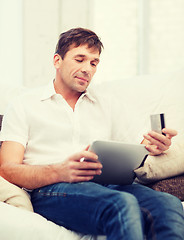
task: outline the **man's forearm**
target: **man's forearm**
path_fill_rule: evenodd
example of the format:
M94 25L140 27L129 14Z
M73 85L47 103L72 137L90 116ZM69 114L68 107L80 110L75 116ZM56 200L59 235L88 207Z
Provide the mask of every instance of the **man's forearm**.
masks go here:
M29 189L33 189L37 188L51 184L59 182L58 172L57 169L57 165L30 165L11 163L6 163L2 165L1 166L0 175L10 182L21 187L23 187Z
M21 144L14 142L3 142L0 153L1 164L0 171L0 175L10 182L19 186L29 189L33 189L56 183L61 182L75 182L88 181L92 179L96 175L102 174L101 173L102 164L97 160L98 156L94 153L86 149L76 153L70 156L64 161L60 163L53 164L47 165L28 165L23 163L24 153L24 148ZM91 159L89 162L85 161L81 162L81 158Z

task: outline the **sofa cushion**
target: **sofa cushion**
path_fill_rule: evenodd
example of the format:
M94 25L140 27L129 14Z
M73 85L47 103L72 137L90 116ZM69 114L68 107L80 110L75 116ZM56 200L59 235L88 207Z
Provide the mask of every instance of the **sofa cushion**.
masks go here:
M157 191L166 192L171 194L177 197L182 201L184 201L184 174L178 176L170 178L155 182L155 183L148 184L147 186Z
M82 238L82 236L64 228L57 225L39 215L38 214L11 206L0 201L0 212L1 210L0 219L0 239L5 240L33 240L31 239L38 240L75 240L86 240L92 238Z
M0 176L0 201L1 201L14 206L17 207L31 211L33 211L33 209L28 193L22 189L13 184L10 183Z
M136 175L139 182L144 184L172 177L183 174L184 172L184 141L179 141L181 142L175 143L173 144L168 151L158 156L148 156L143 166L135 170Z
M173 144L167 152L159 156L153 157L155 156L148 156L148 157L145 162L143 167L141 167L135 170L135 172L137 176L137 181L155 190L169 193L177 197L182 201L184 201L184 142L179 142L181 143L177 143Z

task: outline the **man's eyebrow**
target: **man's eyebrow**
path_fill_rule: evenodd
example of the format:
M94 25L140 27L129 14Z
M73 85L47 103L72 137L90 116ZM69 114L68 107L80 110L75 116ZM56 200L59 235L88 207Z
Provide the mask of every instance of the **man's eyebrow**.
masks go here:
M86 56L82 54L78 54L73 57L84 57Z
M99 58L95 58L94 60L99 63L100 61L100 59Z
M85 58L87 56L83 54L78 54L74 56L74 58L78 57ZM95 58L91 61L94 61L99 62L101 60L99 58Z

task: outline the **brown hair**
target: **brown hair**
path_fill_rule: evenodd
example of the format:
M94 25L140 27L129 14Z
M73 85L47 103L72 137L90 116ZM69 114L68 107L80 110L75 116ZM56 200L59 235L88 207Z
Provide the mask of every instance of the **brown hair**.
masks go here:
M75 47L79 47L78 46L87 44L88 46L88 48L93 48L98 50L100 55L103 47L103 45L98 36L92 31L88 29L80 28L73 28L61 34L60 34L58 42L56 46L56 48L55 53L59 54L62 58L63 60L65 55L69 50L70 48L70 46L74 44Z

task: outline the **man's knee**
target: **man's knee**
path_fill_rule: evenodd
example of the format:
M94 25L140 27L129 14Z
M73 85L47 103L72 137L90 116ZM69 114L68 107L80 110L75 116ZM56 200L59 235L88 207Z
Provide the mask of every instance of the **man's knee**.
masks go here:
M165 210L174 209L183 210L183 208L180 200L176 197L170 194L166 193L160 192L158 199L158 204L161 204L162 208L167 209Z
M102 199L102 205L107 208L109 208L115 212L122 212L125 214L130 213L135 214L137 210L138 212L139 210L139 205L137 200L132 194L125 192L120 192L116 191L113 193L109 194L109 196L105 198Z
M172 221L175 219L180 219L182 222L184 219L184 213L182 205L180 200L176 197L170 194L161 192L158 192L157 197L154 198L153 203L152 210L153 208L152 214L155 215L155 220L158 218L159 221L161 218L165 219L166 217L167 221Z

